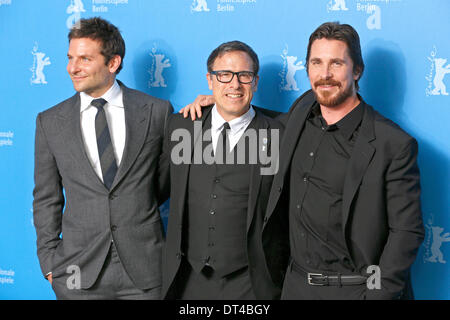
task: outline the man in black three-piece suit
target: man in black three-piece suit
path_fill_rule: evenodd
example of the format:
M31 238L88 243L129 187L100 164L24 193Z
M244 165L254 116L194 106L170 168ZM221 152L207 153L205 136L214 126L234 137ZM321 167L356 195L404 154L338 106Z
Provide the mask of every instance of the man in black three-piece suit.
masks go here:
M295 101L288 114L281 116L285 129L281 144L279 170L274 178L263 226L263 243L272 230L272 223L281 220L289 221L290 253L291 257L283 284L282 299L413 299L410 277L410 269L424 236L420 202L420 181L417 163L418 143L397 125L378 113L357 94L359 80L363 73L364 68L358 33L348 24L324 23L311 34L307 51L307 70L312 88ZM199 113L199 105L210 98L199 97L194 104L184 110Z
M176 114L169 118L164 153L170 166L171 188L170 212L163 263L163 296L167 299L274 299L280 297L283 275L288 257L287 221L274 221L279 218L274 217L272 230L266 233L269 239L263 246L261 232L265 210L277 163L278 139L282 127L278 122L263 115L258 108L251 105L253 94L257 87L259 63L256 53L247 45L238 41L232 41L221 45L212 52L208 60L207 80L215 98L215 104L205 108L201 121L195 122Z

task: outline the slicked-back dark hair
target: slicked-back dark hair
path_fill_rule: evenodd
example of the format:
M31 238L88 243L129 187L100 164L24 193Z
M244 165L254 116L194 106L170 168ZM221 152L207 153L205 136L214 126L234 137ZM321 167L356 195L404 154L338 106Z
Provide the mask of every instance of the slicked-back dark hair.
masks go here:
M99 17L94 17L87 19L81 19L74 24L68 35L69 44L72 39L87 38L94 40L100 41L101 45L101 53L105 58L105 64L106 66L115 55L119 55L121 58L121 63L116 72L117 75L123 67L123 61L125 54L125 43L118 28L109 22Z
M215 49L212 52L209 56L207 62L207 68L208 72L213 71L213 66L216 59L220 57L226 53L236 51L241 51L247 53L251 59L253 63L253 72L257 75L259 71L259 60L257 55L252 48L248 45L240 41L235 40L229 42L223 43Z
M316 40L324 38L330 40L338 40L346 43L350 57L353 63L353 74L359 73L359 77L355 82L356 91L359 89L358 81L362 76L365 67L364 64L361 52L360 41L359 35L353 27L347 24L341 24L338 22L326 22L319 26L310 36L307 50L306 63L306 70L308 71L310 54L312 43Z

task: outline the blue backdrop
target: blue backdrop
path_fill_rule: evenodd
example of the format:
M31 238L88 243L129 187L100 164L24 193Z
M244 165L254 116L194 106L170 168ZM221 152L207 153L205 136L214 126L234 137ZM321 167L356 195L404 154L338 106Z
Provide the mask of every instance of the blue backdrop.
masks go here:
M66 71L69 27L80 17L102 16L120 28L127 46L124 68L118 78L128 86L171 101L177 110L194 99L197 95L209 93L206 78L206 59L210 52L222 42L236 39L249 43L259 55L261 63L260 81L254 104L285 112L296 97L310 87L304 67L308 37L315 28L327 20L352 24L360 34L366 69L360 84L362 97L383 114L395 121L419 141L424 221L427 233L413 268L413 283L417 299L450 299L450 293L450 204L449 197L450 131L447 122L450 118L450 43L447 38L450 31L450 1L446 0L146 0L0 0L0 180L0 299L55 299L52 290L41 274L36 253L36 237L32 219L32 198L35 118L38 113L71 96L75 92Z

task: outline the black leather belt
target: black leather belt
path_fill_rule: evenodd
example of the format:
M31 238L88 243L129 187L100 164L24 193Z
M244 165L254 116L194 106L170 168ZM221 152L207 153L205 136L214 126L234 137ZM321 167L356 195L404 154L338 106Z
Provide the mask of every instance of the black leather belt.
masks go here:
M301 267L293 260L291 262L291 269L305 276L309 285L318 286L338 286L361 285L367 283L367 277L360 275L340 275L342 274L327 275L319 273L312 273L305 270Z

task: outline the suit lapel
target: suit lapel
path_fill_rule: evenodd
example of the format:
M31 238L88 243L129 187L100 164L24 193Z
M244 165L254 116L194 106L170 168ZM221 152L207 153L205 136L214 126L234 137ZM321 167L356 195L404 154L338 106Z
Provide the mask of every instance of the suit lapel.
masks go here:
M291 163L293 154L296 148L299 137L305 123L305 121L315 101L315 96L311 90L306 93L296 102L292 108L292 112L287 122L284 135L281 143L280 152L280 162L280 172L282 175L284 177Z
M345 235L346 226L348 219L351 205L364 175L371 160L375 152L375 148L369 143L375 139L373 119L374 117L372 108L364 103L363 104L365 109L359 135L356 141L346 172L343 191L342 214L342 220L343 234Z
M126 136L126 140L121 163L111 188L111 191L122 180L136 159L145 141L149 129L149 125L153 105L148 105L135 97L132 91L119 82L123 92L123 101L125 114Z
M58 115L61 135L60 136L64 143L70 151L73 158L73 161L81 165L85 172L89 174L93 180L101 186L105 187L103 183L97 175L91 164L85 149L84 143L81 130L80 101L80 96L78 92L68 101L66 106L61 111Z
M189 118L184 121L187 125L187 129L192 137L191 144L191 162L195 161L194 160L195 145L203 153L203 129L207 121L209 121L210 113L212 106L204 109L202 113L202 118L198 119L194 122ZM176 173L177 177L177 181L182 182L178 185L174 187L180 188L179 192L173 192L181 195L178 199L178 205L180 217L181 220L185 211L185 202L187 191L189 175L190 167L190 163L185 165L179 165ZM200 130L196 130L194 126L198 125L198 121L202 121ZM168 152L172 152L170 147ZM171 169L174 173L176 171Z
M304 126L305 121L308 114L311 109L312 105L308 107L295 110L289 119L287 124L283 142L280 149L280 154L287 155L280 160L280 170L283 174L286 174L292 160L292 157L297 145L300 134Z
M288 119L280 146L280 164L278 173L275 175L271 193L276 192L274 201L269 201L267 211L268 216L269 218L276 206L280 194L275 188L280 185L284 185L284 180L287 172L290 167L294 151L295 151L299 137L303 128L307 117L315 101L315 95L310 91L301 96L291 109L292 111ZM270 200L272 200L272 196L271 194Z
M268 130L268 123L260 116L259 111L254 110L256 111L255 117L246 130L249 129L257 130L257 134L258 142L256 151L258 155L258 160L257 164L250 165L250 173L249 194L247 214L247 231L248 233L255 212L258 195L260 191L262 177L261 174L261 164L259 160L259 154L260 150L258 148L262 147L260 144L259 130ZM253 151L252 146L248 145L249 153ZM266 139L270 139L270 135L268 135ZM265 147L270 148L269 144Z

